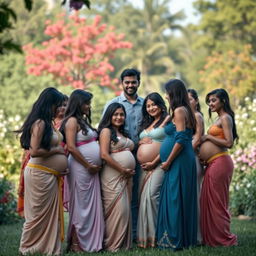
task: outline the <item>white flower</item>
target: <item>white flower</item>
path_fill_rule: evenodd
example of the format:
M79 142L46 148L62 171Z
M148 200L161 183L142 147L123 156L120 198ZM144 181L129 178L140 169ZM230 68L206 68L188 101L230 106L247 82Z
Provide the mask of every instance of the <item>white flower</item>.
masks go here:
M251 187L251 183L248 183L246 187L249 188Z
M13 117L9 117L8 120L9 122L13 122L14 120L14 118Z
M249 101L250 99L251 98L247 97L246 96L245 101Z
M252 131L256 131L256 127L254 127L253 126Z
M21 116L20 115L16 115L15 117L15 121L17 121L17 122L21 120Z
M252 125L255 124L255 120L250 120L250 124Z
M247 119L248 115L248 113L243 113L242 116L243 119Z

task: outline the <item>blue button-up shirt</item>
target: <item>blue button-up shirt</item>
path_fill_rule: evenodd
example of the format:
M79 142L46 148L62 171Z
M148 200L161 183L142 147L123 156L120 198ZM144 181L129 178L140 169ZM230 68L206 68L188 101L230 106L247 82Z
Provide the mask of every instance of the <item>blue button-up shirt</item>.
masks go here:
M103 113L104 113L106 109L110 104L115 102L120 103L124 106L126 111L125 130L129 135L135 144L137 144L139 140L139 132L138 130L142 120L142 112L143 98L138 96L135 103L132 103L128 101L123 92L121 95L114 98L106 104Z

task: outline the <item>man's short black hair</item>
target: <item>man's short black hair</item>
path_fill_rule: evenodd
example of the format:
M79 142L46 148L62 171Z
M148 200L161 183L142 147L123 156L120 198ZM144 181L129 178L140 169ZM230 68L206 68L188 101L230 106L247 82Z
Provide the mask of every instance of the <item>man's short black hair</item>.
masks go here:
M141 73L137 70L133 68L129 69L122 70L124 71L122 72L120 77L122 82L123 82L124 78L124 77L129 76L136 76L139 83L140 83L140 75Z

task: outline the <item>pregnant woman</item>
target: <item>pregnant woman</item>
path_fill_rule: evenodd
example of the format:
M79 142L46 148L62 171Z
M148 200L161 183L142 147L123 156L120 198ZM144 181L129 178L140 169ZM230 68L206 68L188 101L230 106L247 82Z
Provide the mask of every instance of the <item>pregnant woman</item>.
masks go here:
M164 179L161 187L157 227L157 242L159 247L164 248L169 248L175 250L186 248L196 245L197 241L197 204L196 169L195 156L191 140L196 128L196 119L190 105L187 92L184 84L181 80L173 79L167 82L165 86L168 100L172 111L171 118L171 122L165 126L166 136L160 148L160 154L162 163L161 167L165 172Z
M104 232L104 224L103 213L100 190L99 172L101 168L101 162L99 146L97 142L97 132L91 125L91 115L90 106L93 95L86 91L77 89L71 94L63 123L61 129L65 135L67 148L70 153L68 160L70 172L67 178L70 192L69 211L69 223L67 240L68 242L68 250L77 252L81 251L90 252L96 252L102 249L102 245Z
M54 129L53 122L57 109L62 103L63 99L63 95L54 88L47 88L42 92L37 100L34 104L32 109L21 129L17 132L22 134L20 140L23 148L29 151L31 157L25 168L24 174L25 186L25 203L24 207L25 219L19 250L22 255L26 254L41 253L49 255L53 254L56 255L61 255L61 242L64 238L64 229L61 186L60 177L66 174L68 165L64 150L60 144L62 140L62 136L58 131Z
M202 114L200 105L197 92L193 89L189 88L191 89L188 89L188 95L191 107L195 115L197 125L196 126L196 131L194 135L193 136L192 145L195 152L196 159L197 175L197 206L198 213L197 211L198 219L197 240L198 244L201 244L202 242L201 230L200 225L200 205L201 187L203 178L204 170L202 164L201 164L198 156L199 152L199 146L201 143L201 137L203 136L204 132L204 119Z
M131 150L133 150L134 144L127 136L124 130L125 119L126 115L125 110L123 105L119 103L112 103L107 108L99 125L101 157L105 162L101 175L102 197L104 212L105 223L106 227L105 230L104 247L106 250L114 252L120 249L130 249L132 244L131 230L132 226L131 219L131 203L132 181L132 177L135 173L135 160Z
M155 231L156 227L157 217L159 202L160 190L162 183L164 172L160 167L160 158L159 154L161 143L165 137L164 126L169 119L164 101L158 93L150 93L145 99L142 108L142 116L143 116L141 128L139 147L137 153L137 157L142 169L143 169L140 180L139 199L140 204L139 207L138 223L137 228L137 243L138 247L146 248L149 247L155 247L156 245Z
M211 112L216 112L218 116L215 122L208 130L208 134L202 137L202 143L200 147L200 158L207 163L201 194L201 227L203 243L210 246L229 246L238 244L236 235L230 233L230 214L228 210L229 198L229 186L232 178L233 170L233 163L231 157L228 155L227 148L232 148L234 140L238 138L235 121L234 113L231 108L228 93L223 89L216 89L207 94L206 101L209 107L209 114L211 118Z

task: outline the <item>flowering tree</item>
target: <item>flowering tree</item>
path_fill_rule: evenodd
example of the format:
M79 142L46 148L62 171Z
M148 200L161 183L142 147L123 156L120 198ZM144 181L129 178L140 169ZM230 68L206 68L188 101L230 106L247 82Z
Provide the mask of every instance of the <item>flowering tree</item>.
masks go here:
M51 38L47 41L43 42L41 48L35 48L31 45L26 45L24 49L26 53L26 64L29 65L28 73L38 76L45 74L51 74L64 85L71 85L75 88L84 89L88 88L93 82L116 90L117 79L110 79L109 73L113 71L114 67L110 63L110 58L113 58L115 51L122 48L132 48L132 43L123 40L124 35L115 33L113 27L108 27L104 24L101 24L101 16L96 16L91 24L84 18L78 17L77 13L71 17L67 23L64 18L65 14L62 14L57 22L54 23L48 22L44 33Z
M205 86L205 91L208 92L213 89L218 88L225 88L235 99L236 103L240 102L245 96L255 93L256 86L255 59L253 58L251 53L252 49L251 45L245 45L242 52L236 52L232 50L223 53L215 52L207 58L206 63L203 70L199 71L200 80Z

